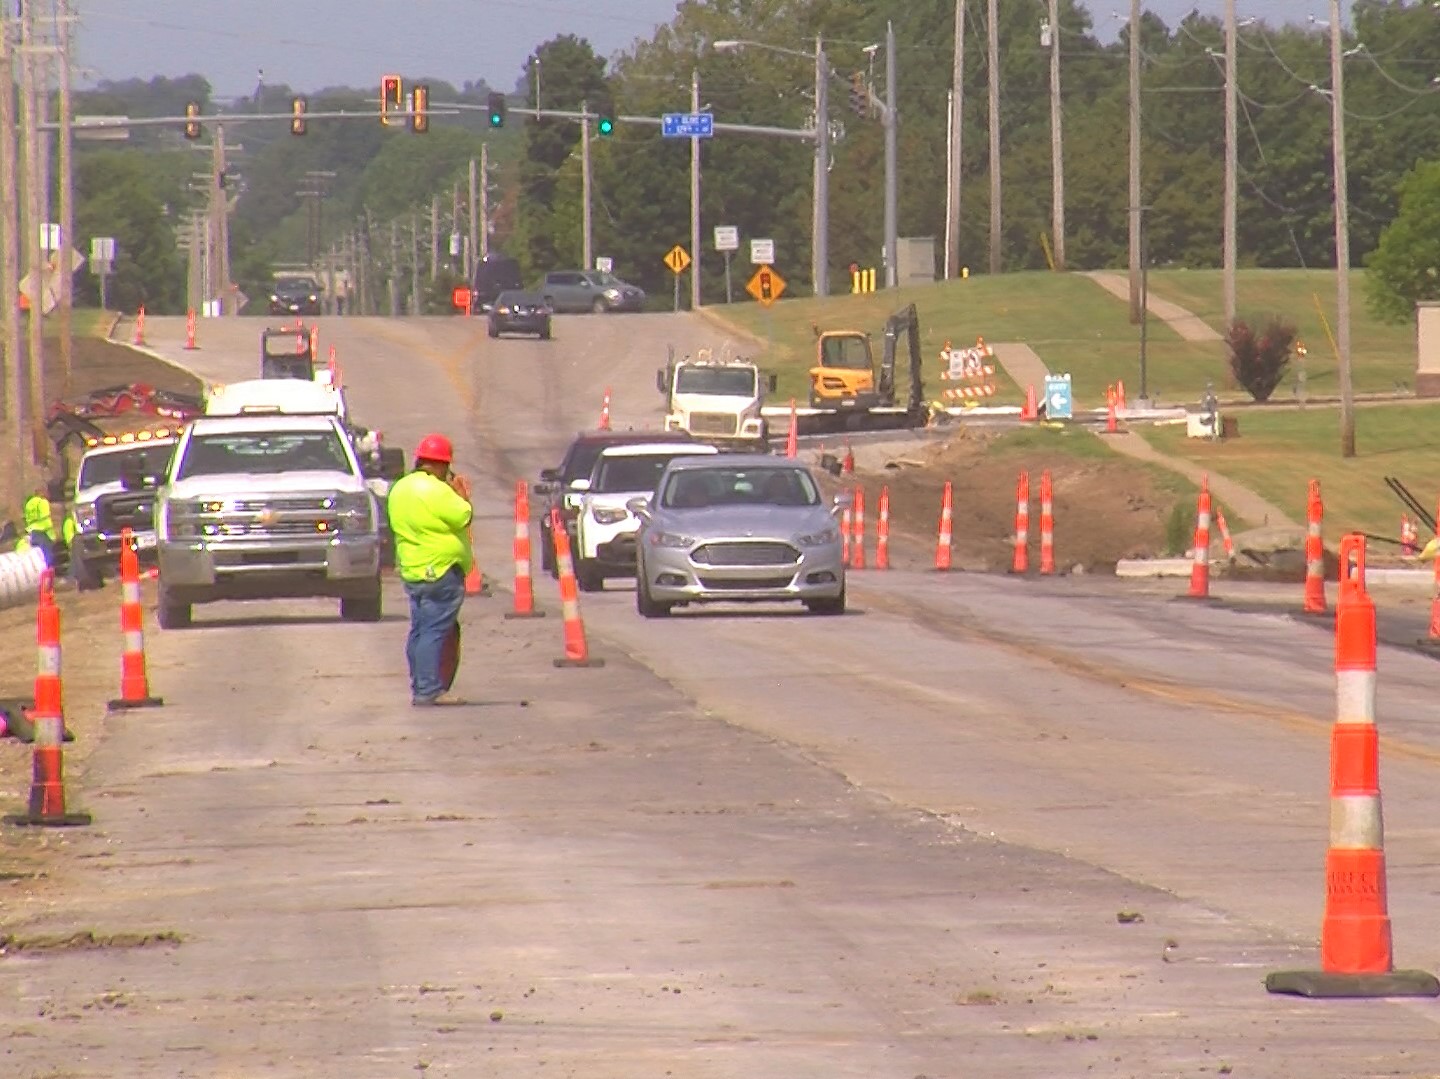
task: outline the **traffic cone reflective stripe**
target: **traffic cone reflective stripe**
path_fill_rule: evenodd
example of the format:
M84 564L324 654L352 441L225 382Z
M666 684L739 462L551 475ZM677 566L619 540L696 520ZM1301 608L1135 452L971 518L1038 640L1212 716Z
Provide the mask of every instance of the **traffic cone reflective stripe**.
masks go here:
M1028 570L1028 529L1030 492L1028 472L1021 472L1017 486L1017 502L1014 541L1014 553L1011 573L1022 574Z
M1426 971L1394 971L1379 776L1379 742L1375 708L1377 643L1375 605L1365 589L1366 542L1364 535L1349 534L1340 541L1340 575L1335 617L1336 716L1332 730L1329 840L1325 863L1326 896L1321 931L1320 972L1276 972L1265 978L1268 991L1318 997L1440 996L1440 981Z
M599 422L599 430L606 431L611 430L611 390L608 386L604 392Z
M1118 427L1115 402L1113 398L1107 403L1106 433L1118 433Z
M119 562L122 596L120 611L123 643L122 660L121 696L109 702L109 709L116 710L155 707L164 703L161 698L150 696L143 632L143 611L141 602L139 562L134 546L132 532L127 528L122 530Z
M1211 508L1211 498L1208 486L1208 475L1202 479L1202 487L1198 497L1197 514L1197 523L1194 535L1194 548L1191 579L1188 594L1192 598L1206 598L1209 594L1209 559Z
M798 456L798 418L797 407L795 399L791 398L789 403L790 411L789 424L786 443L785 456L792 459Z
M553 661L557 667L576 667L603 666L603 660L592 658L589 653L588 644L580 609L578 588L568 534L557 512L552 518L552 534L554 538L555 556L558 572L563 622L562 631L564 656Z
M54 573L48 570L42 575L37 603L37 671L34 684L34 706L29 717L33 728L32 778L26 813L5 818L7 823L25 826L67 826L90 824L90 815L67 812L63 774L63 742L65 732L61 680L60 612L53 599Z
M535 609L531 558L528 489L526 483L522 480L516 482L515 503L514 566L515 580L513 609L505 618L542 617L544 612Z
M856 487L854 494L850 565L852 569L864 569L866 565L865 548L865 506L864 489Z
M840 527L842 546L842 564L848 566L851 561L853 511L851 507L846 507L841 513Z
M1324 613L1328 610L1325 590L1324 552L1322 527L1323 519L1323 503L1319 481L1311 479L1307 500L1307 530L1304 549L1306 566L1303 610L1307 613Z
M948 571L951 567L952 549L953 495L951 480L944 483L935 557L935 570L940 571Z
M1055 573L1053 523L1053 501L1050 471L1042 471L1041 487L1040 527L1041 531L1040 550L1040 574L1050 575Z
M890 564L888 547L889 543L889 495L888 486L883 486L879 498L877 524L877 539L875 557L875 569L880 570L886 570L890 568Z

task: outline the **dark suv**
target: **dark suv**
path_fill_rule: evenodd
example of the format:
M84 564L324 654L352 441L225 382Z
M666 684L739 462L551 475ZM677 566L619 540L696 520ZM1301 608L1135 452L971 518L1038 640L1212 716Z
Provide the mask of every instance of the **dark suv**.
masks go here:
M321 315L323 290L315 279L307 276L286 276L277 278L271 288L268 309L270 314Z
M575 523L581 495L569 491L570 484L577 479L588 479L601 452L611 446L646 443L695 442L688 432L632 431L584 431L573 440L559 466L542 470L540 474L541 482L532 485L533 492L543 498L540 508L541 567L553 576L559 576L555 561L551 521L552 511L558 508L571 540L573 551L575 540Z
M533 334L544 340L550 340L552 331L550 306L539 293L506 290L498 295L488 314L488 337L497 338L503 334L516 333Z

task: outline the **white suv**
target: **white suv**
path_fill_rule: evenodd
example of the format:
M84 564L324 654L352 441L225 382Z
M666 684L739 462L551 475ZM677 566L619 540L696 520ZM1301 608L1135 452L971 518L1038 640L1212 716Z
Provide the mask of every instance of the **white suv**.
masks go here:
M581 591L599 591L609 576L635 576L635 539L640 523L626 507L627 500L642 495L652 495L661 474L673 458L716 454L720 451L711 445L667 443L629 444L609 447L601 452L588 479L573 481L570 491L583 494L577 521L576 578Z

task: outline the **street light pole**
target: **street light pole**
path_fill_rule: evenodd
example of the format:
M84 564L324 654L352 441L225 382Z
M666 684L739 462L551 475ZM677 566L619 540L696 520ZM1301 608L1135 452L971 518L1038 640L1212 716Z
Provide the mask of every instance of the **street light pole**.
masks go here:
M1332 143L1337 294L1336 338L1340 395L1341 453L1344 458L1356 457L1356 438L1351 358L1350 295L1350 261L1347 164L1344 120L1342 26L1339 0L1330 0Z
M701 138L691 137L691 227L690 231L691 261L691 309L696 311L701 305L701 213L700 209L701 195ZM699 72L697 68L692 70L691 97L691 113L700 113L700 95Z
M829 68L821 37L817 35L815 57L815 112L816 116L815 171L813 187L812 270L812 290L820 298L828 295L828 180L830 149L828 108L828 90Z
M895 288L898 283L897 255L898 247L898 138L896 39L892 22L887 22L886 39L886 100L883 116L885 128L885 191L884 214L885 274L887 288Z

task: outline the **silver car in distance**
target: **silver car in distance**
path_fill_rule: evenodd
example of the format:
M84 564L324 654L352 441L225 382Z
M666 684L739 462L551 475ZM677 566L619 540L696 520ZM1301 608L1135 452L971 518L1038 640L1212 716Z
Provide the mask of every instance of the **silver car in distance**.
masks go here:
M850 500L843 494L827 505L811 472L793 459L750 454L723 454L714 456L676 458L667 465L652 496L632 498L626 505L642 522L637 539L637 611L646 618L667 616L674 606L694 603L800 601L814 614L843 615L846 603L845 572L837 517Z

